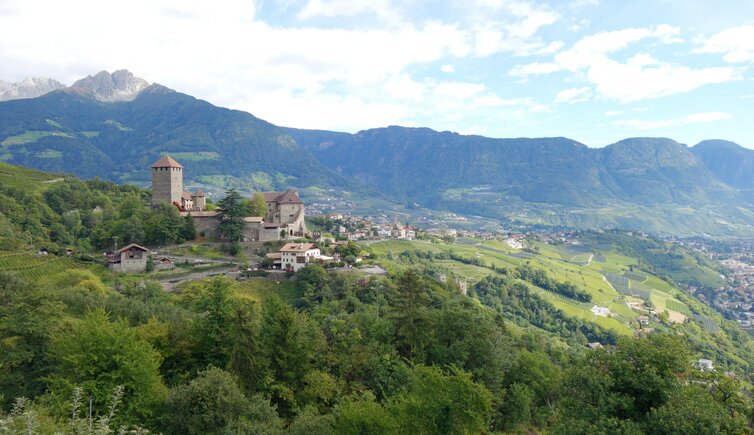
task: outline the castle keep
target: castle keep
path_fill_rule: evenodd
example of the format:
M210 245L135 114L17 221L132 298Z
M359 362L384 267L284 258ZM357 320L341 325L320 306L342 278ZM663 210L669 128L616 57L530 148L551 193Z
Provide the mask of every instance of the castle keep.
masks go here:
M206 208L205 194L200 190L195 193L183 189L183 166L168 155L165 155L151 166L152 172L152 205L163 203L175 204L182 211L200 211Z

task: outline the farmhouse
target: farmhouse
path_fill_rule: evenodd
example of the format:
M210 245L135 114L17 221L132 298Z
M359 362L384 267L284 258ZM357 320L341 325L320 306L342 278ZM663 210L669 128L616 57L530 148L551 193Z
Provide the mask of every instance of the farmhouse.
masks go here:
M115 252L106 254L109 268L115 272L137 273L146 271L148 249L135 244L130 244Z
M318 258L321 254L320 249L311 243L287 243L280 251L281 268L291 270L295 272L305 267L310 262Z

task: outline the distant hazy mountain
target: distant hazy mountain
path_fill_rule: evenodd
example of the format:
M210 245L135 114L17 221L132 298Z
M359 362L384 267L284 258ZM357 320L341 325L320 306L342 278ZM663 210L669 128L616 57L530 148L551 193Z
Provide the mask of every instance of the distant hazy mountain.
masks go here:
M5 101L21 99L35 98L53 91L65 88L65 85L53 79L41 77L35 78L28 78L16 83L11 83L0 81L0 101Z
M721 180L730 185L737 188L754 188L754 150L745 148L733 142L722 140L705 140L690 149L693 154L697 156L699 160L705 164L707 168Z
M754 232L751 200L718 178L684 145L665 138L632 138L601 148L591 148L566 138L496 139L423 129L393 126L351 134L309 130L286 129L297 141L333 170L377 187L407 202L483 216L519 219L532 223L594 228L615 227L672 233L721 233Z
M613 191L618 198L642 203L687 203L696 204L713 202L724 197L730 197L734 191L716 178L714 174L690 152L687 146L665 138L629 138L595 151L600 154L600 160L611 183L619 189Z
M639 138L627 139L600 149L591 148L567 138L493 139L477 136L467 136L421 128L388 127L359 132L355 135L288 129L292 136L320 160L334 170L387 189L394 194L423 201L450 189L486 186L527 201L555 203L574 206L587 206L617 200L647 203L705 203L733 193L731 189L719 180L683 145L669 139L655 138Z
M75 82L68 90L69 92L76 93L80 95L93 98L99 101L107 102L130 101L136 98L140 92L147 88L149 84L146 80L136 77L129 71L124 69L115 71L111 74L106 71L102 71L93 76L88 76Z

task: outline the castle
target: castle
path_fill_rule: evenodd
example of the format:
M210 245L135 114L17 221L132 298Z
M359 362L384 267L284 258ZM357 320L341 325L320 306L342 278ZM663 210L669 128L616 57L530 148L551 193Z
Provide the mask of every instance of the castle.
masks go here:
M206 196L200 189L193 193L183 189L183 166L167 154L152 165L152 204L170 203L177 207L183 216L191 215L198 235L212 239L220 239L218 212L206 210ZM245 223L244 234L246 241L270 241L307 237L304 204L294 190L290 189L284 192L263 192L268 208L267 216L252 216L244 218Z
M165 155L151 166L152 172L152 204L169 203L175 205L182 211L203 211L206 207L206 200L205 195L200 189L193 193L183 189L183 166L168 155Z

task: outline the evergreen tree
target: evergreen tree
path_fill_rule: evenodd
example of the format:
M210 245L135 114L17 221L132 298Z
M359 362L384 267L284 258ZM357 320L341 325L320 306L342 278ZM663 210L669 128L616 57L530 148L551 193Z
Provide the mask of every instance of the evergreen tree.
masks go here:
M182 238L188 241L196 239L196 231L193 218L190 213L185 216L184 220L184 224L182 228L181 234Z
M220 221L219 228L221 235L226 239L230 241L239 241L243 240L243 235L245 223L243 219L247 214L242 198L235 189L231 189L226 192L226 195L218 204L220 210L218 216Z

